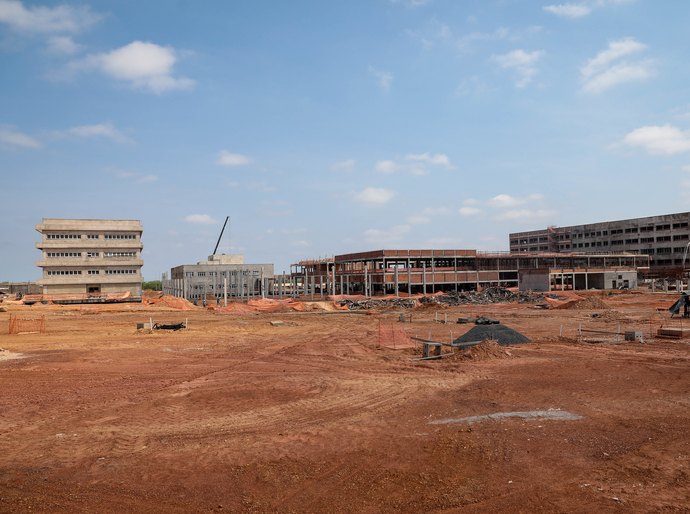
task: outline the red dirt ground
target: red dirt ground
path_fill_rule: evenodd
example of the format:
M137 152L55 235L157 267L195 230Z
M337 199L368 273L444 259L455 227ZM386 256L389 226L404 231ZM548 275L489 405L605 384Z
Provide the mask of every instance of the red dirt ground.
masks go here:
M314 304L304 312L237 314L203 310L179 311L163 305L53 306L7 306L0 317L0 387L0 512L439 512L690 512L690 346L687 341L654 338L658 326L690 325L655 309L673 304L675 295L630 292L596 297L609 308L602 310L571 309L543 310L520 304L439 308L439 320L482 315L495 318L530 337L533 343L509 348L507 354L484 350L482 357L419 361L416 349L391 349L378 339L379 323L404 330L409 335L445 341L459 336L474 325L433 323L435 312L428 308L413 312L413 323L398 323L399 310L371 314L318 311ZM562 410L583 417L576 420L507 418L465 423L429 424L433 421L504 412L544 411ZM46 316L47 333L7 335L9 313ZM176 332L136 331L136 322L176 323L189 319L189 329ZM645 343L622 342L608 331L642 330ZM23 354L24 358L10 359L10 352Z

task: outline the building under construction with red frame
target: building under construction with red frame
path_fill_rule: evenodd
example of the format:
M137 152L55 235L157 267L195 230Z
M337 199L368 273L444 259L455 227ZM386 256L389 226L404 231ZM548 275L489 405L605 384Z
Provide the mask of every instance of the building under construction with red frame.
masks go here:
M324 259L301 261L291 266L290 282L294 291L305 294L313 293L382 295L387 294L410 294L475 290L490 286L514 287L537 290L580 289L613 289L637 286L637 274L649 267L649 256L629 253L535 253L481 252L474 250L380 250L340 255Z

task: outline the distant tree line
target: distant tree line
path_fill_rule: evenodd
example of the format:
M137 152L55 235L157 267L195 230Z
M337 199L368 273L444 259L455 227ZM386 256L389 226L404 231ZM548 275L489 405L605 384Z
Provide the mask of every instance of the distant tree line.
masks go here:
M145 290L163 291L162 290L162 282L159 280L156 280L152 281L144 281L141 287Z

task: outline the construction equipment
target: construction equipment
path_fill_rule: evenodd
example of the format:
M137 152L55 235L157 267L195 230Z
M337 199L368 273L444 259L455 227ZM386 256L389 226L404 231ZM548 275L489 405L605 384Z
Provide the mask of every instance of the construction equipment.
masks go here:
M213 251L212 255L215 255L217 251L219 245L226 226L228 222L229 218L229 216L226 216L226 218L220 234L217 242Z

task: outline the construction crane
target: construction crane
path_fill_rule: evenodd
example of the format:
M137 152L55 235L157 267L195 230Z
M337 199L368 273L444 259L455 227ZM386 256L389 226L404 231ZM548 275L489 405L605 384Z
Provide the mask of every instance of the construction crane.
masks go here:
M212 255L216 255L217 250L219 245L226 226L229 220L229 216L226 216L226 218L221 231L217 242L213 251Z

